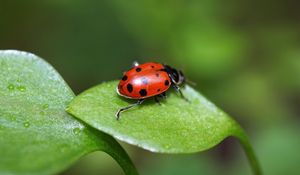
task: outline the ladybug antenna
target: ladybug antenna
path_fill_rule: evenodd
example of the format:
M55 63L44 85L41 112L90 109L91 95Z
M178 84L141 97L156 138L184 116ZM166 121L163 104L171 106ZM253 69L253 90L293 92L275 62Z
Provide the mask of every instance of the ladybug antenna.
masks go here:
M195 87L196 85L197 87L197 83L194 82L188 79L185 79L186 83Z

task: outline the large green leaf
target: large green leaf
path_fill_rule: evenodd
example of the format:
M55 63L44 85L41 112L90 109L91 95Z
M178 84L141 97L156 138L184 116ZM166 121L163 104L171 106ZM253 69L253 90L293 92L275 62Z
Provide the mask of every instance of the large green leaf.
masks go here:
M120 108L128 105L134 103L134 101L125 99L117 95L116 90L117 82L115 81L101 84L84 92L72 100L67 110L68 112L97 129L107 133L121 140L154 152L169 153L189 153L201 151L211 148L227 137L234 136L238 138L243 145L256 172L259 174L259 172L256 160L244 132L236 122L225 113L188 85L183 88L183 92L190 102L185 101L173 92L169 93L168 98L159 105L150 100L137 107L122 113L120 120L116 120L115 115L116 111Z
M0 134L0 174L4 175L13 174L28 174L32 175L53 174L59 172L72 164L82 156L92 151L101 150L106 152L112 156L122 167L127 174L137 174L135 168L127 155L117 142L110 136L84 125L65 112L65 107L74 97L73 93L64 81L54 69L46 62L32 54L16 51L0 51Z

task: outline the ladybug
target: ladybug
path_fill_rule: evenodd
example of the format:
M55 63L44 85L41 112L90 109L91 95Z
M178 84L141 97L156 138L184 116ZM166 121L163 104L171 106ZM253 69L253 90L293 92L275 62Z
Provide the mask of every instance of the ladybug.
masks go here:
M166 91L172 86L181 96L183 99L187 100L182 93L179 86L180 85L185 83L185 77L183 73L179 70L175 69L168 65L163 64L154 62L148 62L143 64L139 64L136 62L134 62L132 68L126 72L124 72L123 76L119 83L117 87L117 93L121 96L131 99L135 99L138 101L133 104L126 107L121 108L117 111L116 115L117 121L120 117L120 113L133 107L142 104L144 100L150 97L154 97L154 100L159 103L158 97L166 98Z

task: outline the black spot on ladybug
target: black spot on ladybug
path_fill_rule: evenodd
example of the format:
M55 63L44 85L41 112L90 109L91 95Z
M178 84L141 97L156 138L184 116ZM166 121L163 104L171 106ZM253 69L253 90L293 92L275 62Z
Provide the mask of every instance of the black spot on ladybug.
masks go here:
M130 94L133 90L133 88L132 84L128 83L130 84L127 84L127 89Z
M139 92L140 95L142 96L146 96L147 94L147 93L146 89L141 89Z
M136 72L140 72L141 70L142 69L138 67L137 69L136 67Z
M151 67L152 68L154 68L153 64Z
M157 92L160 92L160 89L157 89Z
M169 85L169 81L167 80L165 80L165 85L168 86Z
M156 73L156 77L159 77L159 73Z
M147 85L148 83L148 79L144 77L141 79L141 80L143 84Z
M123 81L126 81L128 78L125 74L122 78Z

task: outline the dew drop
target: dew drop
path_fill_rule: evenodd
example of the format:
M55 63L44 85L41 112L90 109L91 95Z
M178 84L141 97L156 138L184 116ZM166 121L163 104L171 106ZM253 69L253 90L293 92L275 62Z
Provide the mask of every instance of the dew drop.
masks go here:
M71 108L68 106L66 107L66 111L70 111ZM68 105L67 103L66 105Z
M10 120L12 121L16 121L16 116L12 116L14 115L10 116Z
M170 147L170 145L168 144L164 146L166 148L164 149L169 149Z
M24 124L23 124L25 128L27 128L31 125L30 124L29 122L24 122Z
M81 130L79 129L81 128L74 128L73 131L74 134L77 135L79 134Z
M17 89L22 92L25 92L26 91L26 87L24 86L18 86Z
M50 104L45 104L41 107L44 109L48 109L49 105Z
M15 86L12 84L10 84L7 86L8 90L14 90Z

